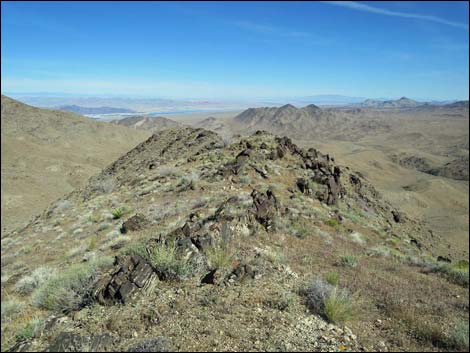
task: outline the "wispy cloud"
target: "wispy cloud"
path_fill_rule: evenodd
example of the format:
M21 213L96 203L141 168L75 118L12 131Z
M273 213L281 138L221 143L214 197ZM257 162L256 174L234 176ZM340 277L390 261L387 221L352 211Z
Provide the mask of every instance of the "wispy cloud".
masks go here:
M240 28L253 32L260 34L270 35L274 35L282 37L299 38L309 38L313 36L309 33L304 31L300 31L274 26L256 23L248 21L236 21L232 23L232 24Z
M323 3L349 8L354 10L390 16L406 18L424 20L451 26L468 30L469 28L468 24L452 21L447 20L436 16L422 14L403 12L394 11L382 8L376 7L353 1L323 1Z

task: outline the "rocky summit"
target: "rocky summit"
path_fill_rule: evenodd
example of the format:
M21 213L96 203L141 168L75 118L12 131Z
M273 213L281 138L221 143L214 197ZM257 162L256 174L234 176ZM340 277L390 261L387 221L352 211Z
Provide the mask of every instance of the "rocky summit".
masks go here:
M215 133L203 129L179 128L158 132L108 166L85 185L53 203L26 226L2 237L2 301L2 344L2 351L121 351L138 352L177 351L345 351L381 351L423 348L432 350L459 347L452 333L468 306L468 264L434 248L435 235L423 224L388 203L363 175L340 163L331 154L312 148L300 148L288 138L261 131L228 142ZM430 323L437 315L446 332L424 342L412 332L437 332ZM318 107L308 106L309 114L317 114ZM467 278L458 271L467 266ZM286 105L283 111L296 109Z

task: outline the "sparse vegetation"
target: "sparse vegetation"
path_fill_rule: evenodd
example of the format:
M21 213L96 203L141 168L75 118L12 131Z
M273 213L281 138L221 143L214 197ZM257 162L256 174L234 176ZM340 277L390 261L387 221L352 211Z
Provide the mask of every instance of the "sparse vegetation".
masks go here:
M178 186L178 191L181 192L189 190L189 189L194 190L196 189L196 184L199 180L199 176L195 173L191 173L191 174L183 176L179 181Z
M291 224L290 229L290 233L295 236L301 239L304 239L311 235L311 229L310 229L306 226L303 224L294 222L294 223Z
M444 273L448 278L451 281L460 285L465 286L469 286L469 265L468 261L460 261L454 264L440 264L436 267L436 271Z
M87 251L92 251L96 249L97 247L98 242L98 238L97 235L92 235L89 240L87 248Z

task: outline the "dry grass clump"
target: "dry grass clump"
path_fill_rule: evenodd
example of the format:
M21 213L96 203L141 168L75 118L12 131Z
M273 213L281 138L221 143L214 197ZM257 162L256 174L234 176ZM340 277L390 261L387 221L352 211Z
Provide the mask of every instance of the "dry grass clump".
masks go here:
M160 244L151 250L150 257L150 262L162 279L169 280L178 280L186 278L191 272L191 266L189 261L181 256L178 252L176 242L171 241L169 242Z
M356 295L351 295L347 290L338 288L338 287L327 282L322 279L317 278L312 283L305 291L305 295L307 300L307 306L314 312L326 318L329 322L336 323L343 323L351 320L355 318L357 314L357 310Z

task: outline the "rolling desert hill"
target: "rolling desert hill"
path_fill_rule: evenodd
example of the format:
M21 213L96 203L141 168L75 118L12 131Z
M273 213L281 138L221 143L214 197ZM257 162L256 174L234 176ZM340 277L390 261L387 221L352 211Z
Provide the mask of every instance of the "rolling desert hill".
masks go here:
M429 228L400 208L389 203L365 177L349 166L333 159L327 150L299 147L288 138L258 131L247 137L235 138L229 145L216 133L201 129L185 128L160 131L110 164L81 187L52 203L32 223L2 238L2 308L9 308L2 312L2 350L19 351L253 351L431 351L465 349L460 327L468 321L468 261L444 251L448 240L430 236Z
M145 116L133 116L125 118L111 121L111 123L132 128L154 133L155 132L174 128L183 127L186 125L167 118L158 116L157 117Z
M80 186L91 176L99 172L102 168L149 136L147 132L130 130L124 127L93 121L75 114L57 110L42 109L29 106L2 95L1 100L1 206L2 235L5 231L21 226L33 216L37 214L52 201Z

